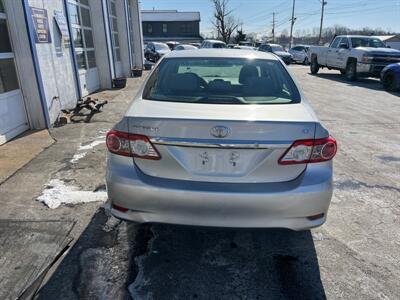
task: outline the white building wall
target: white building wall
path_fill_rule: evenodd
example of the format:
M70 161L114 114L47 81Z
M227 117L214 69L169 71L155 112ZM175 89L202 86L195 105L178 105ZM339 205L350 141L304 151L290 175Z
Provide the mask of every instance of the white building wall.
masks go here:
M390 42L386 42L387 46L389 46L394 49L400 50L400 42L392 42L388 41Z
M109 24L104 22L106 21L103 14L103 1L99 0L90 0L91 20L92 18L93 26L92 25L96 60L100 82L100 87L103 89L107 89L112 87L111 69L112 67L110 64L109 49L106 44L108 43L105 28Z
M133 66L138 68L143 69L144 65L144 57L143 51L144 49L143 42L142 23L140 9L140 5L138 0L129 0L131 5L130 5L132 17L132 23L133 37L134 35L133 42L133 63L132 61Z
M56 46L60 46L61 36L54 18L54 10L62 11L67 17L64 0L2 0L6 8L8 18L10 35L13 44L16 67L29 121L30 128L35 129L45 128L54 124L61 109L69 109L75 107L79 94L72 50L72 40L69 48L62 45L62 54L56 50ZM123 75L127 77L130 76L130 67L143 68L143 44L140 11L138 0L117 0L119 29ZM104 16L104 6L108 0L89 0L93 25L93 37L101 88L112 88L113 63L110 59L111 48L107 29L108 16ZM45 9L47 10L51 39L51 43L43 44L32 42L32 50L30 44L29 28L26 21L32 25L32 17L28 8L26 12L27 21L24 12L24 2L28 6ZM126 22L126 9L128 2L132 18L133 41L131 50L133 54L131 60L128 46L129 32ZM47 124L45 116L49 116Z
M119 39L121 58L121 76L126 77L130 77L130 68L129 47L128 42L129 44L129 39L126 15L125 4L125 0L116 1L116 6L118 18L118 23Z
M46 127L45 117L42 106L38 84L35 73L34 63L29 42L29 34L25 22L22 1L8 0L3 0L8 17L8 22L11 40L12 41L15 58L16 67L26 109L30 128L35 129L41 129Z
M54 10L63 11L65 16L65 10L63 0L53 0L49 1L37 0L29 0L29 5L33 7L46 9L47 11L50 31L52 42L47 44L36 43L36 48L39 66L40 68L47 108L49 112L50 122L52 124L56 121L61 109L70 109L75 107L78 96L73 65L72 53L70 48L61 47L62 51L62 55L57 54L55 46L61 44L61 37L54 16Z

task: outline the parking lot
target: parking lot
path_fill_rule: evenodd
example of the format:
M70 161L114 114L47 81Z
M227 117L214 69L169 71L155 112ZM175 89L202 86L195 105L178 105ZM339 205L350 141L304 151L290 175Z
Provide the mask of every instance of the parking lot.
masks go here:
M378 80L366 79L351 83L344 80L339 72L324 70L314 76L309 74L308 67L295 65L290 68L323 123L338 141L339 151L334 161L335 175L334 181L335 189L327 223L321 227L310 231L296 232L284 230L198 228L156 224L139 226L110 219L100 210L75 245L55 271L40 293L40 298L45 299L59 295L65 300L79 297L124 299L127 295L126 285L134 299L325 299L398 299L400 295L400 203L400 94L384 92Z

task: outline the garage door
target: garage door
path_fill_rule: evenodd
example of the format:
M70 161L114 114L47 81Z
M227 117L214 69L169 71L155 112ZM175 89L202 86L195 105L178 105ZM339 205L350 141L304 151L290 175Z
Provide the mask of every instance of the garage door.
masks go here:
M80 0L79 2L70 0L68 3L68 9L71 26L74 48L79 72L79 76L82 95L84 96L97 90L100 88L100 84L98 71L96 63L91 19L90 14L89 0Z
M29 129L22 92L19 87L17 73L15 65L14 56L8 31L6 14L1 0L0 1L0 145L4 143L19 134Z

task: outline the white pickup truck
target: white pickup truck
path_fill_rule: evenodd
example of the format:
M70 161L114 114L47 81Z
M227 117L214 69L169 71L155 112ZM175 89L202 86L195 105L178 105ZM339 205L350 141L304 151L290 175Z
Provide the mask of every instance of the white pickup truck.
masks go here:
M310 47L308 52L310 64L310 69L312 74L316 74L320 68L326 67L330 69L338 70L345 75L347 79L352 81L357 79L357 77L379 77L382 69L388 64L400 62L400 51L388 48L382 41L375 37L367 36L345 35L347 36L337 36L328 47L322 47L314 46Z

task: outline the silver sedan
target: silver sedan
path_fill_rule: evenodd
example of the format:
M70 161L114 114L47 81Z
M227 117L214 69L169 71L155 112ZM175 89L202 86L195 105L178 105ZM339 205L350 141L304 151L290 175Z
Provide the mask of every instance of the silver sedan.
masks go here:
M224 49L175 51L163 57L143 84L122 120L107 135L108 158L106 179L111 213L116 217L137 222L149 222L228 227L280 227L298 230L319 226L325 222L332 195L332 161L337 149L336 141L320 123L298 86L282 61L270 53Z

